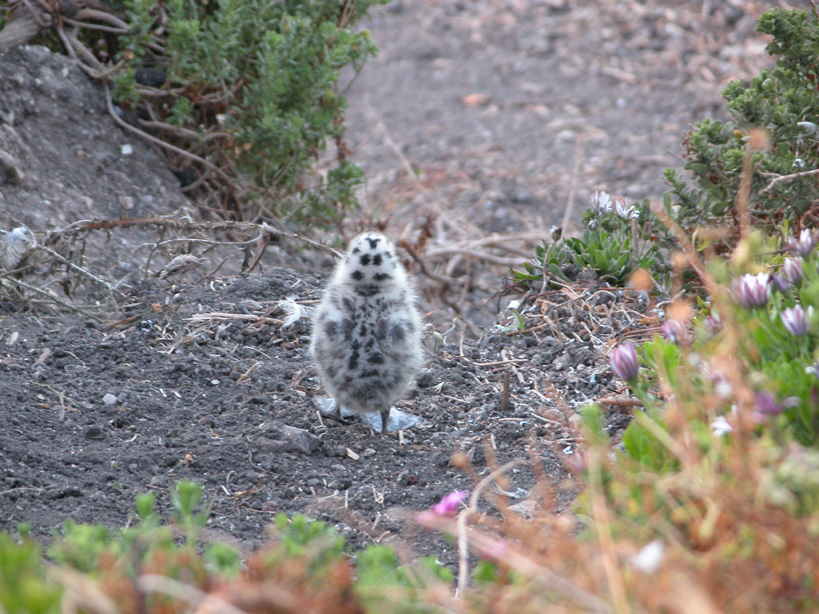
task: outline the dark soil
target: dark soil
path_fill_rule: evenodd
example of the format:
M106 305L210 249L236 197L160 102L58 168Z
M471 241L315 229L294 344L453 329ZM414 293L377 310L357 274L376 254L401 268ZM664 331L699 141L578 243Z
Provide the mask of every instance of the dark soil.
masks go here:
M503 491L525 513L537 476L552 484L559 509L565 509L574 494L563 463L576 446L576 407L619 390L607 367L607 351L615 339L633 331L634 312L656 322L649 305L589 282L585 288L543 294L522 304L530 331L507 333L514 321L491 296L503 288L503 270L482 269L481 293L466 283L460 301L482 329L477 336L425 290L422 304L441 339L428 338L428 360L401 409L423 416L419 427L382 438L356 419L345 425L319 419L312 398L323 393L308 358L309 325L306 316L286 327L280 301L290 297L308 309L316 300L333 261L290 245L273 246L254 275L225 275L242 258L235 253L220 273L172 282L148 274L142 234L137 231L88 235L86 266L127 293L116 325L69 313L0 287L0 528L10 530L23 521L45 536L67 519L121 526L129 522L135 493L154 491L167 514L169 488L183 477L203 482L210 510L209 527L217 536L258 547L273 514L301 512L333 522L355 547L371 541L402 540L416 552L452 561L449 543L417 528L411 517L450 491L469 487L499 464L520 458ZM660 193L658 174L688 123L715 108L719 82L759 56L759 41L750 38L756 2L714 3L708 19L697 21L701 2L546 2L497 3L396 2L375 16L370 27L382 50L380 59L361 74L350 94L349 136L369 177L362 220L389 220L388 232L407 233L430 215L451 224L440 226L430 245L560 223L569 201L584 201L590 188L643 197ZM23 48L0 56L0 149L13 153L25 180L0 174L0 213L5 231L24 222L38 235L82 219L170 213L186 201L158 153L117 126L106 113L104 94L68 59L39 48ZM613 410L608 418L613 431L622 427L628 416ZM35 267L26 274L42 282L55 272ZM405 163L421 172L410 178Z
M18 522L32 522L36 533L46 533L69 517L78 522L127 523L135 493L155 491L166 510L168 489L182 477L203 482L211 508L209 527L248 546L258 545L273 514L303 512L335 522L354 544L406 534L408 512L426 508L450 491L471 486L474 478L450 464L454 451L464 452L481 478L489 469L487 453L499 464L515 459L540 458L549 481L557 487L565 476L560 457L574 449L573 407L614 389L605 361L604 339L626 328L625 319L607 315L618 299L608 291L588 292L573 301L559 293L542 299L543 313L559 327L511 336L491 331L478 342L453 331L437 349L430 339L428 363L402 408L423 417L422 424L399 435L379 436L356 419L345 425L319 420L311 399L322 392L307 353L309 328L306 317L286 328L277 302L291 296L308 303L317 299L322 280L308 271L275 268L264 274L212 281L207 287L141 287L130 308L144 317L124 330L105 330L91 320L63 317L12 316L0 322L3 386L0 390L0 424L2 528L13 529ZM534 482L529 462L511 471L507 490L513 503L524 503ZM430 534L412 541L417 551L426 554L444 546ZM510 403L502 409L504 372L510 375ZM564 506L572 494L564 488L559 500Z

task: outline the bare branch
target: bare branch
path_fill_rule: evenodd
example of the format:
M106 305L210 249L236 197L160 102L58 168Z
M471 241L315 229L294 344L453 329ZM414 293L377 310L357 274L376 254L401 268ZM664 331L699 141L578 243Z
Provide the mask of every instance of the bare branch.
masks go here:
M766 187L759 191L760 195L768 193L779 183L784 182L789 182L801 178L819 175L819 169L815 169L786 175L775 176ZM764 176L772 176L768 173L765 173Z

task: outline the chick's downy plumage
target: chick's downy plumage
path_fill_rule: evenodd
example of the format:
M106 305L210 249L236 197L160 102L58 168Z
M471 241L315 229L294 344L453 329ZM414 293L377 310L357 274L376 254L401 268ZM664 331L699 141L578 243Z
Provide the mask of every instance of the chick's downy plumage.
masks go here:
M343 406L354 414L381 413L382 433L386 432L391 406L405 393L410 381L422 364L421 323L407 275L397 256L394 245L386 235L371 232L359 235L352 240L347 254L338 264L313 319L311 352L326 390L336 400L336 413Z

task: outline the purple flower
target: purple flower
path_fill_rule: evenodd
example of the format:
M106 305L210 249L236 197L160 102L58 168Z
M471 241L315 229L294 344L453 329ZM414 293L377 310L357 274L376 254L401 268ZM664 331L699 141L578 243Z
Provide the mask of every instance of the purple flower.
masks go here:
M623 343L616 347L612 352L610 358L610 363L612 370L617 377L630 382L636 379L639 371L639 366L636 351L633 345L629 343Z
M756 275L748 274L739 279L734 279L732 283L733 290L738 302L741 306L746 308L761 307L766 305L770 297L770 275L767 273L760 273Z
M755 395L756 407L752 413L752 417L753 421L760 424L764 422L769 418L779 415L785 410L785 406L777 401L774 395L768 392L760 392Z
M804 257L810 254L819 240L819 235L811 233L810 229L803 229L800 234L798 239L794 237L787 237L786 241L788 249L795 255Z
M804 273L803 258L792 258L786 260L783 264L781 270L782 278L786 280L791 285L799 283L804 278Z
M431 508L432 512L438 515L451 517L455 516L460 506L469 495L469 490L462 490L460 491L454 491L446 495L435 505Z
M795 307L784 309L780 316L781 321L788 332L792 335L797 337L807 335L809 324L808 320L812 312L811 306L806 312L801 306L797 305Z
M781 293L785 293L788 289L792 287L792 283L783 277L778 275L773 275L773 281L775 286Z
M688 336L686 328L684 324L678 320L672 319L668 319L661 327L660 332L663 337L674 344L686 344L688 340Z
M762 415L769 416L779 415L785 409L783 405L777 402L775 397L771 393L765 392L759 392L755 397L757 409Z

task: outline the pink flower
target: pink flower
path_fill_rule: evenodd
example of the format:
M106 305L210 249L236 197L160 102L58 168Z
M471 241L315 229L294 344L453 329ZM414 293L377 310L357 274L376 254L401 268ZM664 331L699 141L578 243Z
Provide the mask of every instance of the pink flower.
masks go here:
M506 541L502 539L498 539L489 544L478 549L477 556L480 558L492 562L494 562L502 560L508 551L508 545Z
M435 505L431 509L436 515L452 517L455 516L461 504L466 500L469 495L469 490L453 491L446 495Z

